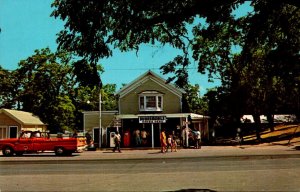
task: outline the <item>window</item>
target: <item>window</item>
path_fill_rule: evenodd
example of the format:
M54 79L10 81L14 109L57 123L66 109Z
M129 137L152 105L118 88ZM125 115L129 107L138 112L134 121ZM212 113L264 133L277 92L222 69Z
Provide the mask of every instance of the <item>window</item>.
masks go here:
M142 92L139 96L139 105L140 111L162 111L163 107L163 96L162 94L155 91L145 91L147 92Z
M145 97L146 99L146 108L156 108L156 96L147 96Z
M0 126L0 139L6 139L7 137L7 127L5 126Z
M144 110L145 109L144 98L143 96L140 96L140 110Z

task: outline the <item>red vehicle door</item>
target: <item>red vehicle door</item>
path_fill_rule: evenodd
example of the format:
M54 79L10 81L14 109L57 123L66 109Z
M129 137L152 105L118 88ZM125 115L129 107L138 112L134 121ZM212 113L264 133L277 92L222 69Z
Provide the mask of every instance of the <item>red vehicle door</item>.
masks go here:
M43 132L36 131L38 132L33 132L32 138L33 140L33 145L34 151L45 151L49 150L50 151L54 150L53 143L53 142L50 138L50 137L49 133Z
M31 132L26 132L22 133L15 148L16 151L32 151L33 148L31 136Z
M33 145L33 150L36 151L45 151L46 149L46 144L44 138L34 138L32 139Z

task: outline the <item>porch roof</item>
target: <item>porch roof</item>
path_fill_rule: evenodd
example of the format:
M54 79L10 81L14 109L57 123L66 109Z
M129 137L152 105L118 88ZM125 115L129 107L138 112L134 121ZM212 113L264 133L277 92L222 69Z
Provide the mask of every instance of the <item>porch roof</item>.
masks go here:
M121 119L137 119L142 116L166 116L168 118L188 118L190 116L192 120L203 119L207 119L210 117L202 115L193 113L175 113L173 114L135 114L122 114L116 115L116 118Z

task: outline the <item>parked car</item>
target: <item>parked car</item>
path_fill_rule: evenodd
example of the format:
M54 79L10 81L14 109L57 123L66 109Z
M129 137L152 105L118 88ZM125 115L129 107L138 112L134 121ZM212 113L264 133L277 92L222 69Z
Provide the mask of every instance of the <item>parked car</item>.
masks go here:
M63 155L71 155L72 153L79 152L83 151L87 146L84 138L65 138L58 135L58 136L54 138L49 136L51 135L47 132L33 131L24 131L20 133L19 138L15 138L7 139L0 140L0 151L1 149L4 156L11 156L15 154L19 156L25 153L35 153L47 151L54 151L56 155L60 156Z

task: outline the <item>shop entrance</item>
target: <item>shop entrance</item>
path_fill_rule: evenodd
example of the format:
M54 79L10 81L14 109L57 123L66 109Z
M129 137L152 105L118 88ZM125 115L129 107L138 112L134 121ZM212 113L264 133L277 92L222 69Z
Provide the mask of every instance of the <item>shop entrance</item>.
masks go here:
M150 124L146 123L148 124L142 124L141 135L141 145L147 147L159 147L160 145L160 133L161 125L159 124ZM152 128L153 126L153 130L152 132Z
M151 134L151 147L153 148L159 146L160 146L160 138L161 124L165 124L166 122L166 116L139 116L139 123L142 124L142 125L145 130L149 130L149 126L151 131L150 136Z

